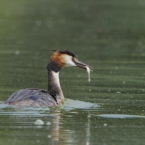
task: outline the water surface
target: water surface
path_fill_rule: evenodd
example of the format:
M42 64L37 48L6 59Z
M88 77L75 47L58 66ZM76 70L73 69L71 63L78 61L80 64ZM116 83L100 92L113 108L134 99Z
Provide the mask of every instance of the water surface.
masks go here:
M145 103L144 99L145 91L145 37L144 22L145 4L143 0L116 1L114 0L89 0L91 1L64 0L60 1L56 0L51 1L45 0L37 1L28 0L22 1L23 0L6 1L2 0L0 3L0 28L1 26L0 36L0 101L6 100L14 91L24 88L40 88L47 89L47 73L46 68L52 49L65 49L73 51L80 60L92 66L94 70L91 74L91 82L87 82L87 75L86 71L76 68L63 68L60 74L60 80L63 92L66 99L62 106L55 108L47 108L17 107L0 104L0 144L11 145L25 144L30 145L37 144L68 145L72 144L77 145L94 145L98 144L103 145L143 145L145 141L144 137L145 131ZM41 119L45 125L35 125L34 123L37 119Z

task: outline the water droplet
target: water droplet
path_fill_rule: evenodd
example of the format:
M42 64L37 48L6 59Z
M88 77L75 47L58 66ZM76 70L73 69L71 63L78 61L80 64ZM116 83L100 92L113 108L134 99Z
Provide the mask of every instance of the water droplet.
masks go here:
M105 128L107 125L107 123L105 123L104 126Z
M48 135L48 138L51 138L51 135Z
M51 122L47 122L46 125L51 125Z
M87 117L90 118L91 116L91 114L88 114Z
M41 26L42 22L41 20L36 20L35 22L36 26Z
M18 55L20 54L20 51L16 50L18 51L15 51L15 54Z

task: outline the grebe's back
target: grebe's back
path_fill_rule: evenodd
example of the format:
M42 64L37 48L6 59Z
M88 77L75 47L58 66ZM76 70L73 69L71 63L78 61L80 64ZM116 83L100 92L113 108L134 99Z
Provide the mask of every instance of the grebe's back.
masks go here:
M15 92L9 97L5 103L8 104L12 105L27 106L41 107L52 106L56 106L58 105L56 100L50 95L48 91L42 89L30 88L25 88L27 89L22 89L16 92Z

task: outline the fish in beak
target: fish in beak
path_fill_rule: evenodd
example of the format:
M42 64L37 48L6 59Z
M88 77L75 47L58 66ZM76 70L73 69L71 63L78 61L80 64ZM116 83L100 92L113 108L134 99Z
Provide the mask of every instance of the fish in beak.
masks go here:
M80 68L88 70L87 71L88 77L88 81L90 81L90 71L93 71L92 67L80 61L75 58L73 60L76 66Z

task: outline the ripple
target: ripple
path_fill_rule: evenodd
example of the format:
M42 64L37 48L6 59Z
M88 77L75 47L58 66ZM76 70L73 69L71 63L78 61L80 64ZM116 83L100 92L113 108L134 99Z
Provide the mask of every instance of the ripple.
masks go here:
M41 117L48 116L54 116L54 112L56 113L57 112L59 113L61 109L64 109L66 111L74 110L75 109L88 110L94 110L98 109L99 105L98 105L94 103L87 102L75 100L67 99L66 98L64 104L63 104L59 107L51 107L53 108L45 107L26 107L10 105L5 104L1 103L0 104L0 116L4 116L8 115L13 116L20 116L18 117L25 116Z
M96 115L96 116L104 118L117 118L121 119L130 118L145 118L145 116L135 115L121 114L99 114L101 115Z
M85 109L83 110L90 109L95 109L99 107L99 105L94 103L87 102L75 100L69 99L65 99L65 101L63 105L61 105L61 109L62 108L66 110L81 109Z

